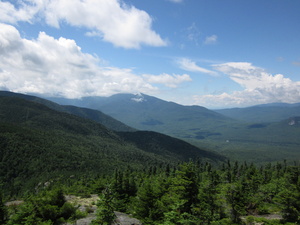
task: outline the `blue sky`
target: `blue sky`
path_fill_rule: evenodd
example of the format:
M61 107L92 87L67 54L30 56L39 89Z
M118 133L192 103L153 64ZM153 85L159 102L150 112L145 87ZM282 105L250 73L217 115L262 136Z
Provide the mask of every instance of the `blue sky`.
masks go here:
M0 0L0 89L24 93L73 98L80 98L86 96L108 96L118 93L143 93L185 105L199 105L211 108L242 107L275 102L300 103L300 0L272 0L268 1L254 0L153 0L30 0L4 1Z

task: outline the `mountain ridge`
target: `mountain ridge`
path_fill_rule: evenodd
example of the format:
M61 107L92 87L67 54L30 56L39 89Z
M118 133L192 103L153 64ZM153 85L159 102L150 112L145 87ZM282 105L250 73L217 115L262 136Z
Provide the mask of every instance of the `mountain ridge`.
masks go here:
M212 125L216 124L217 128L221 123L234 122L234 120L201 106L183 106L179 104L162 100L154 97L143 94L117 94L109 97L86 97L81 99L80 101L76 100L56 99L48 98L60 104L74 104L78 106L96 109L99 110L128 125L139 130L147 130L159 132L176 137L180 137L179 133L182 133L182 127L185 126L190 130L184 130L189 134L180 136L182 137L195 134L189 129L196 129L203 126ZM181 129L177 129L177 127L181 127Z
M127 168L140 169L151 166L160 166L170 164L175 166L178 162L187 161L191 158L203 161L216 162L226 158L215 153L202 155L205 151L195 147L187 143L183 144L188 149L182 149L173 143L174 138L158 134L147 136L144 140L155 139L143 148L138 146L136 142L139 136L133 138L133 141L129 141L122 136L99 123L69 113L56 111L42 104L21 98L16 97L0 96L0 146L1 150L0 161L0 182L6 191L17 194L27 189L33 188L38 183L60 178L68 180L71 176L88 176L88 177L111 174L116 168L123 169ZM135 132L131 131L130 134L134 135ZM189 156L184 152L189 151ZM162 145L167 142L169 145ZM181 144L184 141L179 140ZM156 144L152 147L152 143Z
M300 103L288 104L290 103L273 103L269 104L257 105L254 106L242 108L234 108L214 110L215 111L228 117L242 121L247 122L279 122L293 116L300 116Z
M81 117L92 120L101 124L109 128L110 129L117 131L134 131L137 129L132 128L121 122L101 112L102 111L95 110L88 108L77 107L69 105L62 105L58 104L46 99L31 95L28 95L17 93L5 91L0 91L0 96L13 97L23 98L23 99L42 104L54 110L61 112L69 113Z

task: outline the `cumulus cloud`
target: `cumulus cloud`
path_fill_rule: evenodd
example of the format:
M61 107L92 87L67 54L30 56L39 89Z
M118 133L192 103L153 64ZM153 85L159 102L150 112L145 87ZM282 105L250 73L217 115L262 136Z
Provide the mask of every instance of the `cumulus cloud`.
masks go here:
M186 82L192 81L192 80L189 75L185 74L181 75L177 75L175 74L171 75L164 73L165 74L157 75L146 75L148 74L143 75L147 82L151 83L162 84L168 87L175 88L181 83Z
M192 72L196 72L203 73L215 76L217 73L211 70L206 69L199 66L193 61L187 58L179 58L181 59L177 59L176 62L181 69Z
M15 92L36 93L51 95L55 94L69 98L79 98L85 96L105 96L121 92L141 92L150 93L156 90L157 88L148 83L141 77L133 73L132 70L112 67L100 67L101 60L96 56L84 53L81 50L74 40L62 38L56 39L43 32L40 33L37 39L29 40L21 38L17 29L10 25L0 24L0 89L10 90Z
M38 0L20 0L17 8L9 2L0 2L0 22L16 23L19 21L31 22L38 18L40 19L44 19L47 24L54 27L59 28L61 23L66 23L72 26L84 27L90 30L86 33L90 36L93 35L99 35L103 40L111 43L118 47L131 48L140 48L141 45L158 46L165 46L168 44L156 32L152 30L152 18L144 11L128 5L121 0L100 0L96 1L92 0L87 0L83 1L79 0L50 0L46 1Z
M295 82L281 74L274 75L267 73L264 69L254 66L250 63L246 62L230 62L228 63L214 65L215 69L229 76L229 78L242 86L244 90L231 93L223 93L219 95L212 95L194 96L194 100L199 104L205 105L209 107L226 106L230 107L237 106L245 106L268 103L275 102L295 103L300 101L300 81Z
M22 1L15 1L15 4L19 5L18 6L18 7L7 1L1 1L0 4L0 21L9 23L14 24L20 21L27 22L31 23L39 11L43 10L44 7L46 3L46 1L38 0L31 0L33 1L28 0L24 0Z
M209 45L209 44L213 44L217 43L217 39L218 39L217 35L213 35L206 37L206 38L204 42L204 44Z

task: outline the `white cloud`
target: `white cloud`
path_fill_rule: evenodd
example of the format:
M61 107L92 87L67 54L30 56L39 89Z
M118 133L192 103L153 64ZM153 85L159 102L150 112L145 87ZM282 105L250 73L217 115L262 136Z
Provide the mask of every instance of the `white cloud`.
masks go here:
M196 72L203 73L215 76L217 73L211 70L206 69L199 66L193 61L187 58L181 58L177 60L176 61L177 65L178 64L181 69L192 72Z
M175 88L181 83L186 82L192 81L192 80L189 75L185 74L181 75L177 75L175 74L171 75L164 73L165 74L157 75L146 75L148 74L143 75L143 76L147 82L152 83L163 84L168 87Z
M121 92L138 92L151 93L158 89L145 81L145 79L135 74L129 69L124 69L112 67L100 67L101 60L95 56L89 54L83 53L74 40L67 39L63 38L55 39L45 33L41 32L36 40L32 40L22 39L17 29L11 25L0 24L0 89L10 90L15 92L36 93L51 95L59 95L70 98L77 98L85 96L105 96Z
M254 66L250 63L246 62L230 62L228 63L214 65L214 68L228 75L230 79L241 85L244 89L244 90L231 93L223 93L219 95L212 95L194 96L195 102L198 104L206 105L208 107L229 107L240 106L238 107L260 104L276 102L280 102L293 103L300 102L300 81L295 82L281 74L274 75L267 73L264 69Z
M49 0L45 1L41 0L24 0L19 3L17 8L9 2L0 2L0 21L4 22L15 23L22 21L31 22L37 18L43 18L48 25L59 28L61 23L66 23L72 26L89 28L88 34L99 35L103 40L111 43L118 47L131 48L138 48L142 45L159 46L165 46L168 44L156 32L152 30L152 19L149 14L132 6L127 5L121 0L87 0L83 1L79 0Z
M204 42L204 44L209 45L209 44L213 44L217 43L218 38L217 35L213 35L206 37L206 38Z
M0 22L5 22L14 24L18 22L18 21L22 21L31 23L35 15L44 8L46 1L40 0L25 0L21 1L15 1L15 4L18 4L19 7L16 8L13 4L7 1L0 2Z
M199 29L196 24L197 23L192 23L192 25L187 28L185 32L186 32L187 38L190 41L195 43L195 45L199 45L198 40L199 42L199 38L201 34L201 33Z

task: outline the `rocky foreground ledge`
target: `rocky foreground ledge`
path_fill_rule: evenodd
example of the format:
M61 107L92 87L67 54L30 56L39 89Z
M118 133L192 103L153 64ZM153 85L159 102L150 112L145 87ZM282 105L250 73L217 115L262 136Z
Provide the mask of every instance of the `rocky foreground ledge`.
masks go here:
M96 203L98 199L98 195L93 195L92 194L90 198L82 198L75 196L71 195L67 195L69 196L66 196L66 200L71 203L80 206L79 209L80 210L88 213L87 217L79 219L73 223L68 223L64 225L90 225L92 220L96 219L96 212L97 206L96 208ZM123 213L119 212L115 212L116 218L115 222L111 225L142 225L142 223L138 220L134 218L130 217L130 215Z

